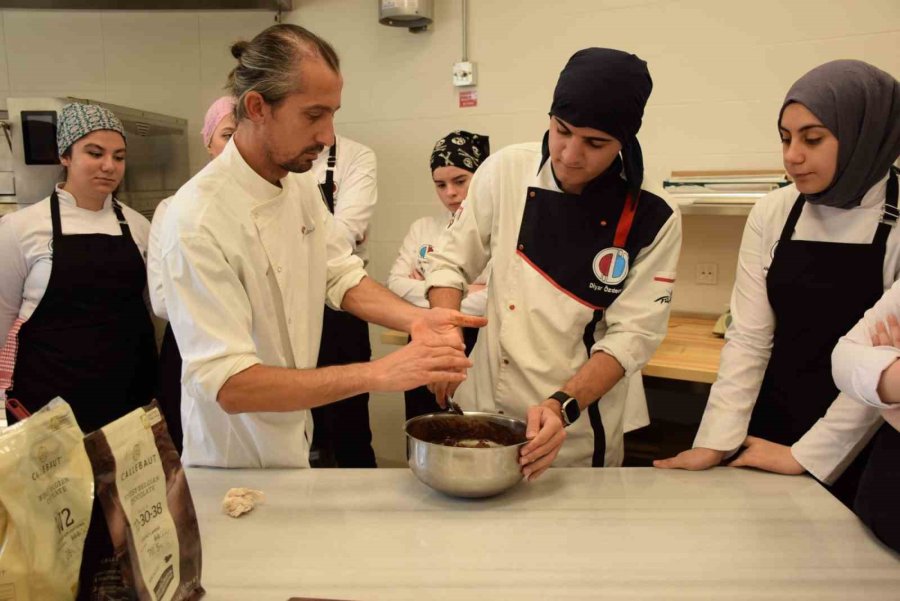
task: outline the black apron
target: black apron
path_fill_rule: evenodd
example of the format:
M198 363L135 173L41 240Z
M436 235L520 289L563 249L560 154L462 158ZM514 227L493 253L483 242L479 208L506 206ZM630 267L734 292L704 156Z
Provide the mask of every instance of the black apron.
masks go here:
M182 358L171 325L167 322L160 350L158 380L156 395L160 409L164 416L170 436L178 453L181 454L183 447L183 432L181 416L181 390Z
M872 243L851 244L791 239L806 200L801 194L795 202L781 233L767 277L767 295L775 316L775 326L772 351L750 422L749 434L783 445L793 445L823 416L839 392L832 379L831 354L840 337L847 333L884 293L883 268L887 241L894 219L887 217L879 223ZM830 488L831 492L849 507L856 493L859 477L869 452L869 445ZM891 172L888 188L886 215L896 214L897 198L896 173Z
M314 433L311 448L311 459L314 466L351 468L376 467L375 455L371 445L372 436L370 428L368 407L369 393L365 393L313 409ZM370 361L371 357L368 323L347 312L337 311L325 306L322 336L317 366L322 367ZM334 213L336 197L334 170L336 163L336 142L329 151L325 183L321 186L322 194L330 212Z
M873 438L871 454L860 479L858 491L854 506L856 513L881 541L900 554L900 521L897 517L897 509L900 505L900 433L889 424L884 424Z
M620 175L622 168L621 159L616 159L608 170L590 182L579 195L529 186L517 243L517 255L556 288L594 313L582 331L572 333L582 338L585 351L585 360L589 359L597 323L604 318L605 310L615 302L624 289L626 277L634 260L642 250L652 242L673 211L667 204L644 191L634 196ZM606 439L597 398L588 405L586 418L590 421L594 438L592 467L603 467L605 463ZM542 168L549 158L546 135L543 154Z
M113 207L123 235L89 234L63 235L61 226L58 196L55 192L50 197L53 263L46 291L34 312L20 329L13 381L8 397L18 399L32 414L58 395L69 403L82 430L90 433L152 400L156 365L155 333L144 299L146 284L146 266L117 201L113 200Z
M53 265L46 290L34 314L20 327L13 388L8 391L8 398L17 398L32 414L58 395L69 403L82 431L91 432L151 401L157 359L154 332L144 298L146 283L146 266L119 205L113 199L113 209L120 225L122 235L86 234L63 235L58 198L55 191L50 197ZM81 567L81 598L86 598L101 561L114 567L112 546L100 504L95 500Z

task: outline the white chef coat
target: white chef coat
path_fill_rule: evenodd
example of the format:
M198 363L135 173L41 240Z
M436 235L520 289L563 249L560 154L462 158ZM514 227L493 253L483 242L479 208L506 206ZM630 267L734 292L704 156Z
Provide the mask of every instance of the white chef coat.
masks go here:
M368 263L368 250L367 243L370 223L377 201L377 174L375 153L369 148L351 139L336 134L336 160L333 176L336 189L334 197L334 219L339 229L354 249L354 253ZM327 171L327 161L330 147L326 147L313 164L312 171L320 185L324 185Z
M161 229L162 283L170 322L183 357L182 410L185 464L227 467L308 467L312 422L309 411L227 414L216 401L220 388L232 376L256 364L289 368L315 368L318 355L325 303L338 310L345 292L358 284L365 275L360 258L353 256L346 238L339 233L323 201L314 177L309 173L287 175L276 187L257 174L245 161L231 139L219 156L180 189L168 207Z
M874 332L878 323L886 324L887 317L891 315L900 318L900 281L897 281L885 294L838 343L832 355L832 367L835 384L844 393L863 403L882 410L882 415L895 429L900 430L900 405L882 403L877 390L882 373L895 361L900 358L900 349L892 346L872 346L870 333Z
M767 295L766 276L774 255L774 250L798 193L794 184L770 193L756 203L747 220L739 253L737 273L731 301L732 323L727 331L717 379L712 388L694 446L732 452L738 449L746 437L751 416L771 354L775 317ZM792 455L806 470L825 483L833 483L882 422L877 410L858 403L845 394L839 394L823 417L792 447ZM843 243L871 243L884 207L887 175L865 194L859 206L848 210L805 203L792 239ZM883 269L883 288L888 289L900 275L900 228L893 227L888 238ZM840 300L810 298L809 302L835 302ZM852 285L852 275L848 275L848 285Z
M592 353L603 351L615 358L627 373L598 403L606 437L604 466L617 466L622 464L624 417L630 379L650 358L665 334L681 239L680 216L661 199L644 191L637 208L655 213L654 231L643 231L635 224L631 234L648 243L635 254L618 298L603 312L592 309L562 290L516 253L529 187L561 192L553 176L549 160L540 168L542 155L539 143L509 146L491 155L476 172L470 184L466 210L444 234L428 261L427 287L462 288L491 261L492 269L487 305L488 324L481 332L471 357L474 364L453 398L465 409L498 412L524 418L529 407L538 404L564 385L584 364ZM554 466L591 466L595 435L587 414L568 428L568 435ZM590 272L590 257L568 257L583 262ZM593 337L584 330L594 323Z
M0 341L5 341L7 333L18 318L27 319L34 313L46 290L52 269L52 225L50 207L50 196L38 202L0 218L0 337ZM104 234L116 236L122 235L122 231L112 206L112 195L108 196L99 212L78 207L74 197L57 185L61 223L63 234ZM146 260L150 224L144 216L124 204L120 203L132 237L142 255Z
M149 233L147 256L148 290L153 313L161 319L168 321L168 314L166 310L162 282L162 271L160 247L160 233L162 225L168 206L174 197L168 197L160 202L154 212Z
M431 216L418 219L411 226L401 246L398 256L391 269L387 284L390 290L407 301L419 307L429 308L430 304L426 297L426 284L424 280L418 280L408 277L413 270L424 276L428 257L433 251L440 237L454 219L454 214L447 212L441 217ZM482 317L485 313L487 298L487 288L475 293L466 295L461 304L461 312ZM487 284L490 266L472 283Z

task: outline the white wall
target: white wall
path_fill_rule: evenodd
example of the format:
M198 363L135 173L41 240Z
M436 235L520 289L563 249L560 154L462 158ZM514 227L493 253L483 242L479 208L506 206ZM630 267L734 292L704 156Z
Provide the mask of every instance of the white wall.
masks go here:
M9 9L0 11L0 106L5 107L6 98L12 96L72 96L89 98L189 119L191 172L201 169L208 158L199 133L207 106L222 94L227 75L236 62L230 55L230 44L240 38L248 39L273 22L274 13L266 11L103 11L22 10Z
M345 86L338 130L374 148L379 160L379 204L373 229L371 272L383 280L410 222L438 208L426 162L435 139L454 128L490 134L494 150L510 143L541 139L557 75L572 52L591 45L631 50L647 61L655 83L640 136L647 166L646 187L657 190L670 171L682 169L779 168L781 161L775 121L784 93L799 76L820 63L837 58L859 58L899 76L900 70L900 3L895 0L732 1L727 0L469 0L469 58L477 63L479 107L460 110L451 80L451 65L461 57L460 1L435 0L435 25L421 35L379 25L375 0L300 0L286 21L304 25L330 41L341 55ZM674 310L719 313L728 303L744 218L687 216L684 221L685 242L673 304ZM399 395L379 395L372 409L378 457L403 461L402 402ZM693 285L696 262L718 262L719 285ZM376 354L387 350L376 343Z

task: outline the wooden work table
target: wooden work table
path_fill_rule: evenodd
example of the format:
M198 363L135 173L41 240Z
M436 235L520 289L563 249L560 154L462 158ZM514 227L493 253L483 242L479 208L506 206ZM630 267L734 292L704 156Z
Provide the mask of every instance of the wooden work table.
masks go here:
M671 314L667 335L654 355L642 371L646 376L712 384L716 379L719 366L720 354L725 340L712 333L716 318L710 315L686 314Z
M710 384L715 381L719 366L719 359L724 340L711 332L717 318L707 315L683 313L671 315L667 335L657 351L642 371L644 375L661 378ZM406 333L386 329L381 335L382 343L399 345L406 344L408 338Z

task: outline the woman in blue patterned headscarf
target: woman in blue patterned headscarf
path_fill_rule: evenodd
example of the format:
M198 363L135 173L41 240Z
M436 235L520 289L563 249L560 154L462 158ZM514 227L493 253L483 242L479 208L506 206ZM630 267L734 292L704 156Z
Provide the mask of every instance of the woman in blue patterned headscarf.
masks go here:
M0 219L0 335L16 346L7 398L16 398L29 412L35 412L58 396L70 405L81 429L89 433L151 401L156 370L155 336L146 301L146 259L150 223L141 214L119 203L113 195L124 177L126 153L125 131L121 122L110 110L95 104L70 103L60 111L57 132L58 154L66 169L64 179L47 198ZM102 580L119 573L99 503L95 505L85 546L80 579L86 597L95 579Z

